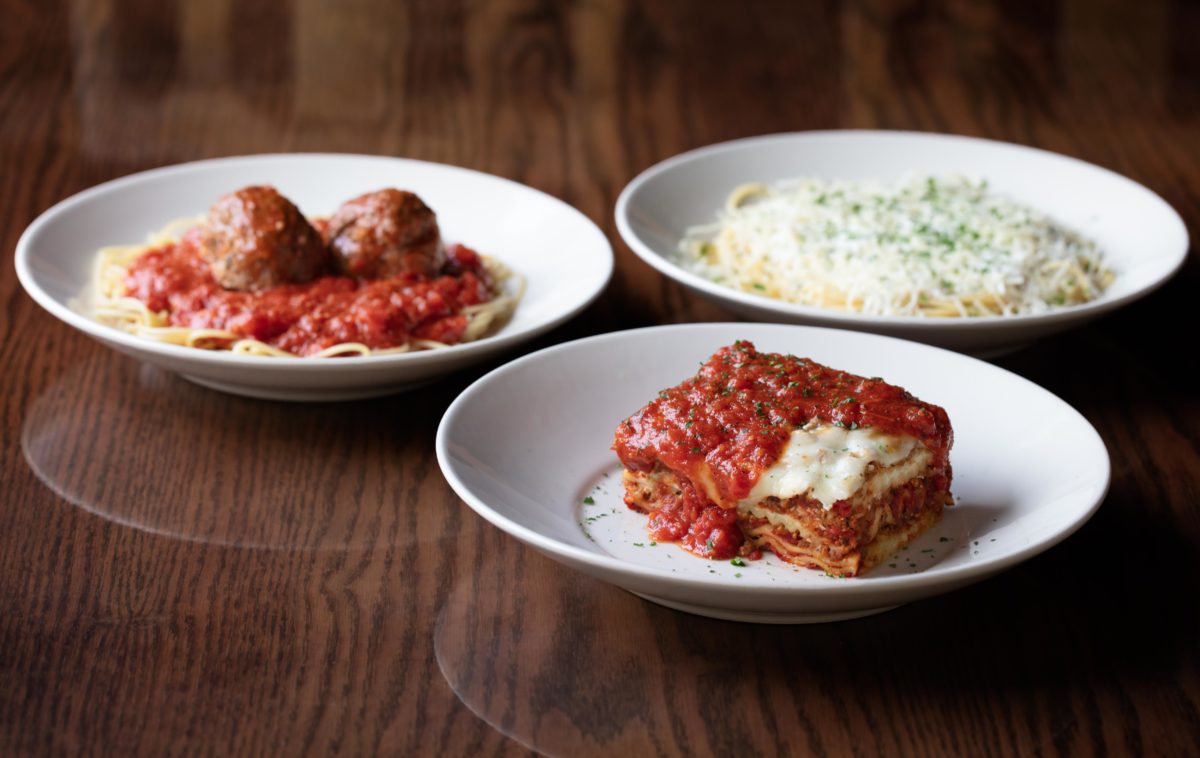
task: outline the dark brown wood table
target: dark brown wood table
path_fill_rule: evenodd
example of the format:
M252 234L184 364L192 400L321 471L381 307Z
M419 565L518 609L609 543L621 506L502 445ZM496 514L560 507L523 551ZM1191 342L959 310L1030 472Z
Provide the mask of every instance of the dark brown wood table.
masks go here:
M444 407L492 362L413 393L364 402L307 406L226 397L111 352L44 313L19 287L10 261L0 270L0 753L419 754L1004 754L1196 755L1200 750L1200 411L1198 385L1200 269L1193 251L1181 274L1146 301L997 361L1065 398L1096 426L1113 456L1112 490L1094 519L1060 546L985 583L873 617L829 625L772 628L716 621L667 610L562 568L486 524L454 496L433 460L433 434ZM148 168L212 156L282 151L344 151L407 156L491 171L563 198L591 217L613 240L618 268L607 293L581 316L519 352L594 333L660 323L733 319L655 274L618 241L611 212L620 187L653 162L706 143L767 132L844 127L900 128L979 135L1047 148L1118 170L1158 192L1200 231L1200 6L1181 0L1036 2L421 2L5 0L0 4L0 238L9 257L23 228L52 203L101 181Z

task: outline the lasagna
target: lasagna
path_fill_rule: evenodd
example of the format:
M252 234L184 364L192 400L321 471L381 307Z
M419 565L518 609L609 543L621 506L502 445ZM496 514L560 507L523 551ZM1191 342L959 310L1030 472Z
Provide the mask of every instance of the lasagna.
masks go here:
M618 426L613 447L624 466L625 502L631 509L649 514L648 526L652 539L677 542L691 552L708 559L757 558L765 548L790 563L841 576L857 576L879 564L933 525L952 501L949 453L954 435L946 412L879 378L867 378L830 368L805 358L757 351L752 343L741 341L717 351L694 376L667 390Z

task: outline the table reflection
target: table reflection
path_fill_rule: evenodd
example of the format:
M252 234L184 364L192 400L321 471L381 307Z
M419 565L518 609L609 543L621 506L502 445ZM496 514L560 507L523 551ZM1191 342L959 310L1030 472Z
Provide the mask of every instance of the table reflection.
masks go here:
M368 403L294 404L249 400L200 388L157 368L114 355L83 363L64 375L31 404L23 429L22 448L28 463L40 479L64 499L103 518L149 532L186 540L245 547L313 549L410 544L420 535L419 485L430 477L439 477L427 435L448 401L434 388ZM418 456L401 457L412 448L427 451Z

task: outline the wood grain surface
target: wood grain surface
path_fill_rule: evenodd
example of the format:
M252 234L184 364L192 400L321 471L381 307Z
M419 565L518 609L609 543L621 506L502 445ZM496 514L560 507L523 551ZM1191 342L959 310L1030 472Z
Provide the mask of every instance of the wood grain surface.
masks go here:
M1179 277L1146 301L998 362L1063 397L1095 424L1113 456L1112 491L1093 521L1059 547L983 584L867 619L810 627L761 627L708 620L668 610L563 569L487 525L456 498L438 472L431 443L442 410L486 365L406 396L310 407L226 397L110 352L42 312L20 288L10 262L0 267L0 754L771 755L1194 755L1200 752L1200 387L1195 369L1200 271L1194 251ZM0 0L0 239L9 256L24 226L56 201L98 182L147 168L212 156L282 151L346 151L399 155L471 167L521 181L577 205L613 239L618 269L607 293L581 316L527 349L615 328L733 318L654 274L618 241L611 215L617 192L640 170L675 153L719 140L778 131L856 126L945 131L1032 144L1101 164L1147 184L1200 230L1200 7L1183 0L729 3L601 1L557 2L169 0Z

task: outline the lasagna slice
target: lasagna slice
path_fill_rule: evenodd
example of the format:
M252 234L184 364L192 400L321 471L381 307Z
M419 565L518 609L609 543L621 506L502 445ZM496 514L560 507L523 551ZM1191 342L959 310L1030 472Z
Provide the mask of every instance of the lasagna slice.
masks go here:
M787 562L842 576L859 576L909 543L939 519L944 506L952 504L949 453L953 434L945 411L877 378L860 377L793 356L758 352L750 342L739 342L718 351L695 376L667 390L620 425L613 445L624 466L625 504L649 515L649 532L655 540L680 542L684 548L705 558L756 557L767 548Z

